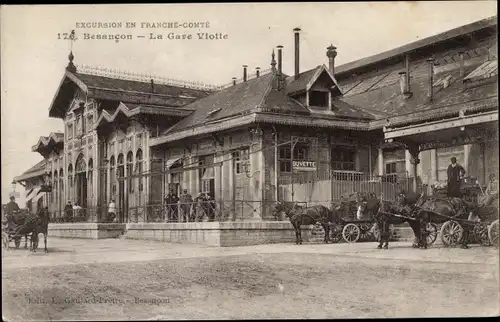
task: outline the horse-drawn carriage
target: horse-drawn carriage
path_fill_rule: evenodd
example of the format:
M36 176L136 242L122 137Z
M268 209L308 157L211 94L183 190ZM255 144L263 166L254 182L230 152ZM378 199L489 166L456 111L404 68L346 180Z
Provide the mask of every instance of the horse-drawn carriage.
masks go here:
M44 250L47 254L47 239L49 218L48 211L42 211L37 214L31 214L26 208L7 215L7 220L2 222L2 247L9 248L9 244L13 241L16 248L20 247L22 237L25 237L25 248L27 248L28 238L30 238L31 251L36 251L38 244L38 236L41 232L44 236L44 243L45 245Z
M10 242L14 241L15 247L19 248L21 243L22 237L25 237L25 247L27 247L27 243L28 235L23 232L24 222L29 213L29 210L23 209L7 216L11 217L6 220L2 221L2 246L7 247Z

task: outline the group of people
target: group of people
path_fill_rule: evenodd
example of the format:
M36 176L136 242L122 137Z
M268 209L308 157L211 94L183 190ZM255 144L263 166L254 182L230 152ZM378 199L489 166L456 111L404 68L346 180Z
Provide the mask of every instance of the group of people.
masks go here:
M454 157L451 158L451 163L448 167L447 172L447 193L448 197L455 197L462 198L461 189L461 184L466 172L464 168L456 162L458 160ZM498 202L498 182L495 174L489 174L489 182L486 189L483 194L479 196L478 201L479 205L484 206L489 206L494 202Z
M208 221L213 221L215 217L215 201L209 193L201 193L194 199L185 188L179 198L173 189L170 189L164 200L166 207L166 220L176 222L180 221L185 222L201 221L206 214Z

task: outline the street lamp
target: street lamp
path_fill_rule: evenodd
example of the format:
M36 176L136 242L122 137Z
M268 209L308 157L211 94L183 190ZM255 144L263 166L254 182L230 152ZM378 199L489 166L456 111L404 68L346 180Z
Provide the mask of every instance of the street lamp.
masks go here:
M16 190L17 183L13 180L11 184L12 184L12 187L14 193Z

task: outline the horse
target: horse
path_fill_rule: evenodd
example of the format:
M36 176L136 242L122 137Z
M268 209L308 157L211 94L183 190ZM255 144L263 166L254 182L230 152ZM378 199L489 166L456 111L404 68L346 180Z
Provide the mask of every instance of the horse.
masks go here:
M419 218L412 219L411 214L403 207L401 207L399 203L395 202L380 200L371 196L370 198L359 201L358 208L358 217L363 216L370 216L374 219L380 230L380 235L378 249L388 249L390 233L389 228L391 224L396 225L407 222L412 229L416 237L416 244L415 241L412 247L427 248L426 238L420 233L425 230L422 229L423 223ZM404 216L398 216L398 214L402 214Z
M41 232L44 236L44 252L48 254L47 244L48 226L50 218L49 211L48 213L48 208L44 208L42 211L37 214L36 219L32 227L31 242L32 240L32 251L35 252L37 251L39 241L38 236Z
M338 224L341 220L336 211L320 205L309 207L300 206L293 202L278 201L274 208L274 213L277 214L282 211L286 214L295 230L296 238L296 244L302 244L301 231L301 225L307 225L316 224L318 221L322 226L325 233L324 242L327 243L329 242L330 223Z

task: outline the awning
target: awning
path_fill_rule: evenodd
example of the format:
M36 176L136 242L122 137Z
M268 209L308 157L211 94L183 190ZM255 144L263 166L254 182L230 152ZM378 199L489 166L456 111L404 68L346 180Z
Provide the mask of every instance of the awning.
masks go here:
M39 192L41 188L42 187L36 187L34 188L33 188L27 196L25 201L28 202L36 196Z
M177 157L179 158L174 158L167 160L166 165L166 169L170 169L174 164L181 160L181 157Z
M39 193L33 198L32 202L36 204L39 199L43 197L45 193Z
M205 168L205 171L203 175L202 180L205 179L213 179L214 177L214 168L212 167L208 168Z

